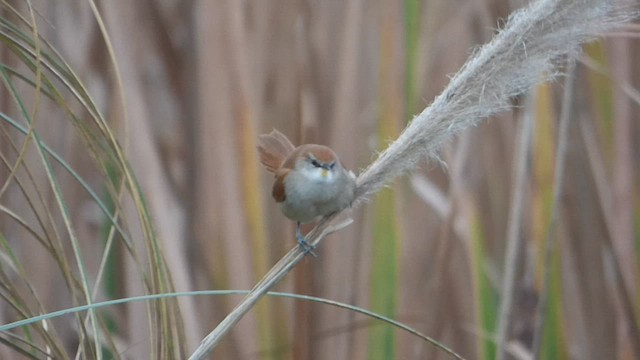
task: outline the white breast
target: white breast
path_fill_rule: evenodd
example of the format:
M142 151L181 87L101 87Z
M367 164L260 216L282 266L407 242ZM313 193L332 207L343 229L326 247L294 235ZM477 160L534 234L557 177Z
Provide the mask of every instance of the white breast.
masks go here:
M353 198L353 194L356 182L343 171L330 171L326 177L322 176L320 168L315 169L304 169L292 172L284 180L285 187L286 199L281 205L283 212L288 218L305 223L310 221L319 216L323 216L343 209L349 206Z

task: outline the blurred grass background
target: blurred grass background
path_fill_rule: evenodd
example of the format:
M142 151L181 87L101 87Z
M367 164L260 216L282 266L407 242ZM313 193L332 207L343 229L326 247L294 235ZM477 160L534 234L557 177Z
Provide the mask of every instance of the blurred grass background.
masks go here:
M345 165L355 171L366 166L443 87L475 47L488 41L501 20L522 3L510 1L385 0L381 1L178 1L4 1L0 1L0 160L0 324L78 305L144 294L205 289L249 289L294 243L294 224L282 216L270 197L271 177L259 167L255 149L256 136L277 127L296 143L315 142L334 147ZM317 258L308 258L276 289L350 303L394 318L438 340L469 359L495 359L501 301L508 295L514 300L506 331L506 358L579 359L632 359L639 355L640 154L638 25L630 25L587 47L570 76L535 88L515 111L497 116L448 144L440 156L446 165L427 163L352 213L356 223L322 243ZM184 358L238 301L239 297L184 297L116 306L41 322L0 334L0 359L26 358L171 359ZM448 355L415 337L357 314L321 304L267 297L214 352L215 359L441 359ZM555 183L562 102L569 114L563 183ZM516 282L509 294L502 293L509 236L521 240L512 266ZM519 182L515 169L524 163L525 175ZM571 97L566 101L565 86L573 86ZM519 147L527 135L531 145Z

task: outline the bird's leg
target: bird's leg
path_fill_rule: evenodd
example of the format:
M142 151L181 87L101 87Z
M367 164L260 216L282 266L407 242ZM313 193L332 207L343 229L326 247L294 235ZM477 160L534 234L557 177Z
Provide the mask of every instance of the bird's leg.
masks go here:
M306 254L310 254L314 256L314 257L318 257L317 256L313 251L315 247L307 242L305 238L301 233L301 223L297 222L296 234L296 238L299 245L304 252Z

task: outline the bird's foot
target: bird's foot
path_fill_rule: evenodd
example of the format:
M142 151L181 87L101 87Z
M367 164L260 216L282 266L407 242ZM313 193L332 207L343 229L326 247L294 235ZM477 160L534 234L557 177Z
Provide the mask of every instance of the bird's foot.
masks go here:
M305 237L299 232L297 232L296 235L297 240L298 244L303 251L304 251L305 255L310 254L315 257L317 257L316 253L314 252L315 246L311 245L310 243L306 241Z

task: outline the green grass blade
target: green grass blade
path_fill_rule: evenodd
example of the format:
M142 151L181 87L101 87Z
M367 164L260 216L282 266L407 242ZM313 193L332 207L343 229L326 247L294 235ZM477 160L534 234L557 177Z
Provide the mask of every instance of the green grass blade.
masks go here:
M203 290L201 291L177 292L173 293L157 294L123 298L74 307L53 312L3 325L0 325L0 332L6 332L10 330L38 322L89 310L136 302L144 302L183 296L212 296L245 295L250 292L246 290ZM390 325L407 332L433 345L448 354L451 358L462 359L462 357L443 344L425 335L405 324L401 323L383 315L359 307L344 303L311 296L279 292L268 292L269 296L294 299L306 301L311 301L348 310L362 314Z
M486 271L488 267L485 251L485 238L481 220L474 211L471 220L471 240L472 277L475 289L475 302L477 322L480 334L493 334L497 331L496 327L498 315L499 297L495 288L493 287ZM478 352L480 359L491 360L496 358L496 343L490 336L478 336Z

